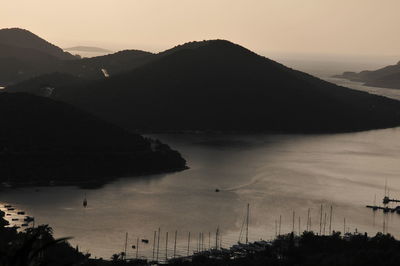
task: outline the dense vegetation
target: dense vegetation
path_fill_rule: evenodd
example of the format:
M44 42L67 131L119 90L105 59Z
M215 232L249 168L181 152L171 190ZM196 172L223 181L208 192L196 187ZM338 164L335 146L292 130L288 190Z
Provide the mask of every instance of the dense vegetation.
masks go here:
M400 61L395 65L391 65L377 70L371 71L362 71L358 73L354 72L345 72L341 75L334 76L336 77L348 79L354 81L363 82L366 86L384 87L389 88L400 89Z
M132 133L110 124L65 103L55 101L47 98L21 93L0 93L0 120L3 124L0 128L0 181L12 184L78 184L87 185L91 183L101 184L113 177L180 170L185 168L185 161L178 152L172 150L166 145L158 141L147 139L137 134Z
M331 236L318 236L311 232L306 232L299 236L294 236L291 234L281 236L274 240L272 244L266 249L262 251L249 252L244 256L239 258L233 259L229 257L215 259L202 256L195 257L192 262L187 262L179 260L169 265L253 265L288 266L296 265L301 266L379 266L400 265L400 242L396 240L391 236L378 233L376 236L371 238L363 234L348 234L344 237L340 237L340 233L335 233Z
M77 262L87 261L89 254L83 254L76 249L71 247L66 241L69 238L55 239L52 237L53 231L51 227L44 225L33 228L29 228L22 232L18 232L15 227L4 227L8 223L3 219L4 215L4 212L0 211L0 266L42 266L78 265Z

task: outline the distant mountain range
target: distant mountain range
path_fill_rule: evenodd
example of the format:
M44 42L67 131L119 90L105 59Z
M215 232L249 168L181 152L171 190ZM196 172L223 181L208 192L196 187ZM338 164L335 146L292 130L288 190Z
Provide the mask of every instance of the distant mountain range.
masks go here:
M148 139L115 126L65 103L55 101L48 98L21 93L0 93L0 120L2 124L0 131L0 181L18 185L42 184L47 185L51 183L58 184L71 184L86 185L90 183L101 184L108 181L113 177L128 176L146 173L157 173L185 169L185 161L178 152L172 150L166 145L158 141Z
M20 91L49 97L75 105L120 126L131 130L154 131L181 131L192 130L235 131L314 132L341 132L398 126L400 122L400 103L394 100L334 85L302 72L297 71L254 53L243 47L224 40L213 40L198 42L190 42L156 54L135 50L128 50L109 55L79 60L64 60L52 68L56 73L49 72L7 87L7 92ZM52 88L49 94L47 88Z
M371 71L362 71L358 73L354 72L345 72L341 75L337 75L334 77L349 79L347 80L362 82L368 86L389 88L400 89L400 61L395 65L391 65L377 70Z

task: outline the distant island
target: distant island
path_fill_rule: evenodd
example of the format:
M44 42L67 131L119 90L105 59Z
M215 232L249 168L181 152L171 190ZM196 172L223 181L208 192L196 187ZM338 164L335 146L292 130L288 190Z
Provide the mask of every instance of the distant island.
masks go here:
M112 53L112 51L110 50L98 47L86 46L76 46L72 47L66 48L63 50L70 51L74 51L87 52L104 53Z
M118 177L162 173L186 169L186 163L179 153L157 140L149 139L127 131L67 104L43 97L22 93L0 93L0 119L2 123L0 131L0 186L57 185L75 185L87 187L99 186Z
M354 72L344 72L343 74L334 76L334 77L347 79L353 81L359 82L363 82L366 86L379 87L398 89L400 89L400 61L395 65L391 65L377 70L371 71L362 71L358 73Z

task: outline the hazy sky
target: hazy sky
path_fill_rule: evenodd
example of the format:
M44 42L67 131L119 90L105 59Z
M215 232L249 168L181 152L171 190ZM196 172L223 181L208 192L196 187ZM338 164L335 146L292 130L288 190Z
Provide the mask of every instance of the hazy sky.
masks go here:
M188 41L221 38L230 40L262 53L311 53L385 55L400 55L400 0L10 0L0 0L0 27L19 27L28 29L46 39L63 47L74 45L97 45L112 49L135 48L157 51Z

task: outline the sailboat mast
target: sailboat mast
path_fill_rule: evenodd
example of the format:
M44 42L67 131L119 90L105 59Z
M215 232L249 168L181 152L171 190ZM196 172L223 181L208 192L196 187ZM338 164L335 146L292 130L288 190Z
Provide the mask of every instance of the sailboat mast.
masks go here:
M323 207L321 203L320 214L320 226L319 235L323 234L322 233L322 218L323 212L322 214L323 210Z
M126 261L127 256L126 252L127 254L127 247L128 233L126 232L125 242L124 253L124 258Z
M301 218L299 215L298 220L298 234L300 237L301 233Z
M294 235L295 231L295 211L293 211L293 215L292 219L293 217L292 226L292 232Z
M173 258L177 257L176 256L176 250L177 236L178 232L176 229L175 233L174 248L174 253Z
M166 232L166 240L165 251L166 261L168 261L168 232Z
M157 247L156 260L158 263L159 254L160 240L160 236L161 230L159 227L158 232Z
M249 220L249 202L247 205L247 210L246 225L246 244L248 244L248 236Z
M281 235L281 225L282 215L280 215L279 220L278 237L279 236Z
M217 251L218 247L218 237L219 231L219 227L218 225L216 232L216 239L215 248Z
M138 254L139 256L138 252L139 254L139 238L137 238L136 252L136 259L138 259Z
M329 235L333 234L332 233L332 222L333 208L331 204L330 209L330 214L329 229Z

